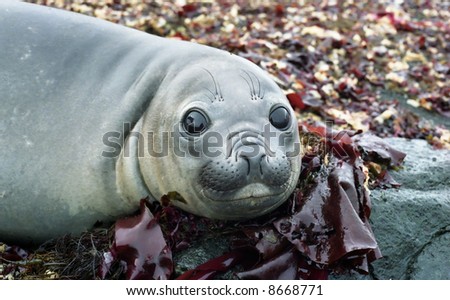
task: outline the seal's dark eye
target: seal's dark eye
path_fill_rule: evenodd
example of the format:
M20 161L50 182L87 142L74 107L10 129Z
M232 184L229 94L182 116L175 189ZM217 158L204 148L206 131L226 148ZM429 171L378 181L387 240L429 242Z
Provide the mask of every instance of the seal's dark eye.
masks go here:
M186 132L192 135L198 135L204 131L205 131L208 125L208 120L204 113L201 112L197 110L190 110L185 116L183 121L183 125Z
M270 122L274 127L278 129L283 130L287 129L289 126L291 121L291 117L289 111L284 107L279 107L275 108L270 114L269 118Z

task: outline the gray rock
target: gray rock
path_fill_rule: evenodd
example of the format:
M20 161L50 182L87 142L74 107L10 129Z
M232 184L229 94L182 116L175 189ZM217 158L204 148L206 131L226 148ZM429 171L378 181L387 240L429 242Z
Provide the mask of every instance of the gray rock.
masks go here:
M450 157L450 150L434 150L423 140L408 140L397 138L386 139L396 149L407 153L403 169L398 172L392 172L392 176L402 184L401 189L373 190L371 196L373 207L371 218L372 227L384 257L373 263L372 277L380 279L450 279Z
M176 265L175 270L176 276L178 276L189 270L193 269L209 260L219 256L227 252L228 250L229 240L225 238L211 235L204 238L194 243L191 247L186 250L176 254L174 257L174 261L176 261Z
M450 278L450 261L448 257L449 253L450 237L450 225L441 231L440 231L422 248L408 271L409 278L414 279L440 279L442 280Z

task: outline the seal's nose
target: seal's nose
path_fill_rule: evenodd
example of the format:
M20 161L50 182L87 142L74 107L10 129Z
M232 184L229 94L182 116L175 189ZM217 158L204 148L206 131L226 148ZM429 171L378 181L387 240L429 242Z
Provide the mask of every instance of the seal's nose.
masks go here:
M247 176L253 179L260 179L263 174L262 162L266 156L264 149L260 146L255 144L253 145L247 145L243 147L239 150L238 157L242 158L247 164Z

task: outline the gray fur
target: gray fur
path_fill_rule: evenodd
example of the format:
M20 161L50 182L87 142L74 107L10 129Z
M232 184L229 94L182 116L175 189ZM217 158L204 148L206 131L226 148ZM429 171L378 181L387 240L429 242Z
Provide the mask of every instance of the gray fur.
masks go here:
M207 217L227 219L244 219L263 214L280 205L294 188L300 170L298 157L286 159L279 158L299 139L295 123L290 130L292 136L287 147L270 146L276 155L262 167L267 179L252 180L240 171L243 161L236 162L236 177L229 179L215 169L212 161L201 158L180 158L172 154L164 158L148 157L137 157L139 143L128 138L119 158L103 157L102 152L110 150L102 141L106 132L117 132L124 136L129 136L128 130L124 130L124 123L129 123L133 132L156 133L173 130L189 107L197 105L207 112L212 121L212 129L225 136L232 131L261 131L267 122L269 110L276 103L288 104L281 91L258 67L243 59L229 53L201 45L161 38L93 18L46 7L17 2L1 1L0 7L0 240L31 241L37 242L68 233L77 233L91 227L98 221L109 221L137 210L140 198L148 196L156 200L166 193L176 190L187 202L178 204L181 208ZM238 190L226 194L230 186L242 187L236 181L247 183L258 182L243 194ZM265 190L273 192L270 203L260 206L258 200ZM205 187L221 191L221 201L211 200ZM231 202L237 196L258 194L258 197ZM213 159L224 165L226 156ZM129 157L122 157L126 148L130 151ZM280 166L282 173L274 169L275 164ZM213 177L224 183L212 183ZM148 145L144 144L144 153L148 153ZM181 147L189 147L181 142Z

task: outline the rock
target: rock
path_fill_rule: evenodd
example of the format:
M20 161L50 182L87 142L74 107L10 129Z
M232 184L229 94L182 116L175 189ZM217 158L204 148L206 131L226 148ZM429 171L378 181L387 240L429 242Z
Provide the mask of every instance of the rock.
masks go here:
M212 235L206 237L195 243L189 248L185 250L180 253L175 254L174 259L176 262L175 273L176 277L180 275L189 270L193 269L209 260L219 256L227 252L228 250L229 240L223 237L217 237Z
M398 172L391 173L395 180L403 184L399 189L377 190L372 191L371 198L373 204L371 219L372 227L384 258L373 263L372 277L378 279L450 279L450 209L450 155L450 150L434 150L423 140L408 140L397 138L391 138L387 141L396 149L407 153L403 169Z
M447 227L436 233L429 243L425 244L420 251L408 272L408 276L412 279L450 279L450 262L448 258L450 241L450 226Z

